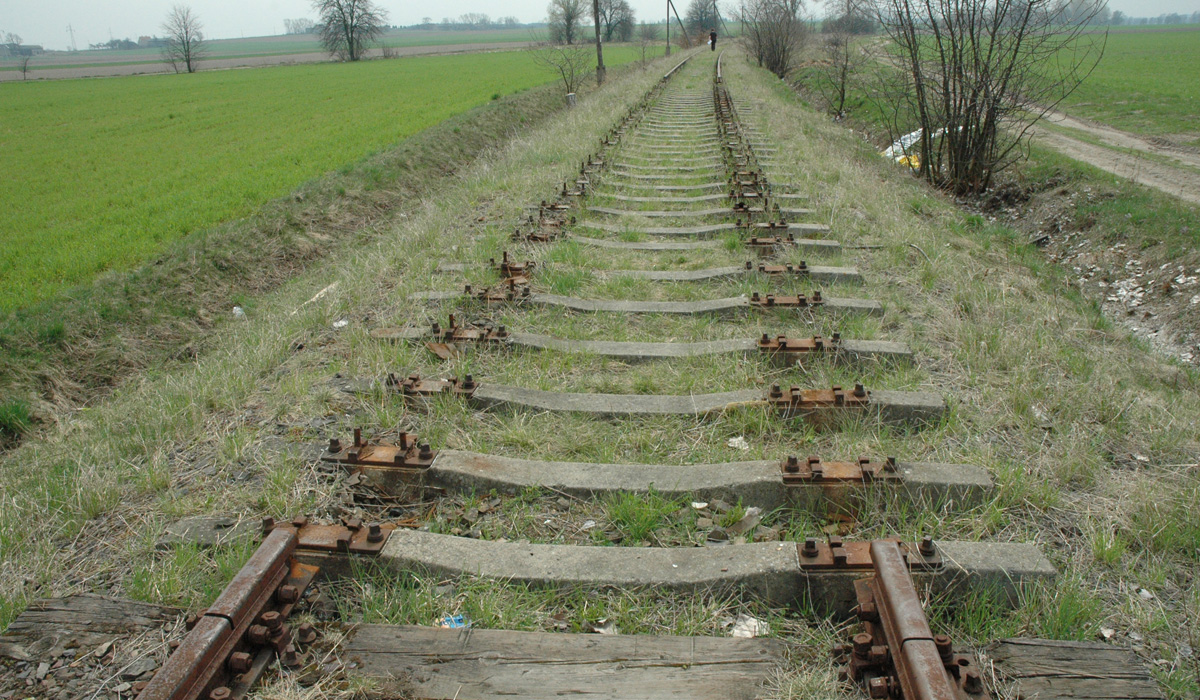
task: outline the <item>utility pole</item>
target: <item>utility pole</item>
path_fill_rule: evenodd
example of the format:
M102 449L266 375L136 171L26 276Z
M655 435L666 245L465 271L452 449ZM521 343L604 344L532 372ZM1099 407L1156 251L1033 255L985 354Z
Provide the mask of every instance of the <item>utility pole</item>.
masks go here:
M67 28L71 38L71 44L70 44L72 53L77 51L75 39L73 32L73 27L69 24Z
M605 68L603 58L601 37L599 0L593 0L593 5L596 47L597 53L597 70L596 74L598 86L604 83L606 69Z
M666 19L666 43L665 56L669 57L671 53L670 33L671 1L667 0Z

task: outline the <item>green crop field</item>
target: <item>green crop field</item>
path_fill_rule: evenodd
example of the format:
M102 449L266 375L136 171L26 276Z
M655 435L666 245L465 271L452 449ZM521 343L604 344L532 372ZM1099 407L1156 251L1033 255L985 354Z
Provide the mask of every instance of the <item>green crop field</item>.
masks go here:
M382 44L393 48L471 44L517 43L544 39L547 33L545 27L533 28L478 30L430 30L396 29L388 31L382 38ZM242 58L253 56L279 56L325 52L315 34L300 34L210 40L205 42L206 59ZM42 55L31 63L30 70L35 73L40 70L105 65L124 65L161 62L161 50L156 48L139 48L126 50L95 50L70 53L56 52ZM15 60L0 61L0 71L18 71Z
M1094 73L1064 104L1064 110L1071 114L1096 120L1124 130L1150 136L1171 136L1182 142L1200 146L1200 79L1200 29L1189 27L1173 31L1114 32L1109 36L1105 54Z
M0 84L0 198L0 312L50 297L107 270L131 268L160 251L166 243L199 229L249 214L268 200L286 194L304 182L366 156L453 115L555 78L547 69L538 67L526 51L337 63L110 79ZM618 65L635 59L632 47L606 50L606 63Z

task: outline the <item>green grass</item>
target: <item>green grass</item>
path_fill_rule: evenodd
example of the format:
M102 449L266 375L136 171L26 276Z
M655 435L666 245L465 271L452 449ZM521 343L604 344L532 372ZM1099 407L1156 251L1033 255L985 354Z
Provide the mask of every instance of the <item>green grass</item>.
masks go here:
M166 243L226 220L244 216L316 176L355 161L456 114L554 78L524 51L341 64L324 64L196 74L0 85L0 168L23 176L3 178L0 188L0 311L15 309L90 280L106 270L128 270L161 251ZM615 49L606 58L615 66L635 59L633 49Z
M545 28L533 29L522 28L473 31L465 30L433 31L400 29L387 32L383 37L382 44L393 48L466 44L520 43L542 38L545 34ZM207 59L222 59L324 52L317 35L280 35L229 39L214 39L206 42ZM128 50L82 51L74 53L56 52L34 58L30 66L32 71L55 68L153 63L161 62L161 51L156 48L140 48ZM0 62L0 70L18 70L14 61Z
M25 401L17 400L8 400L0 404L0 444L7 440L17 438L27 430L32 424L32 416L30 406Z
M1186 31L1115 33L1109 36L1105 54L1093 74L1063 105L1063 109L1073 115L1090 118L1127 131L1150 136L1180 135L1192 145L1200 145L1200 128L1195 117L1200 105L1200 83L1195 79L1200 73L1200 30L1191 29Z

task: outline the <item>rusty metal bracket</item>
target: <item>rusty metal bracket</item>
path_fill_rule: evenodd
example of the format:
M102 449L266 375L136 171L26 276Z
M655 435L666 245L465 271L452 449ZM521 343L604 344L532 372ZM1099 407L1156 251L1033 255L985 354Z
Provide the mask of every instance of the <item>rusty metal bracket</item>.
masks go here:
M364 524L361 519L344 517L339 524L324 524L312 523L303 515L286 522L280 522L268 517L263 519L263 531L269 536L278 530L294 534L296 549L316 553L335 553L365 555L374 555L379 553L396 527L395 523L374 523Z
M806 571L831 570L857 570L866 572L873 570L872 548L876 542L887 542L896 546L901 553L902 564L906 573L910 570L928 571L937 570L943 566L943 560L932 538L926 536L920 543L907 543L895 538L885 540L844 542L840 536L830 536L825 542L812 537L797 545L800 567Z
M476 288L472 285L468 284L464 286L464 294L472 299L488 304L499 303L510 303L519 302L529 297L531 293L528 279L524 277L511 277L502 281L499 285L492 287Z
M758 341L758 348L765 354L772 356L784 356L790 361L806 356L838 351L841 347L841 341L840 334L835 332L828 338L820 336L815 336L808 338L790 338L784 335L772 337L764 333Z
M777 247L784 246L796 245L796 240L794 236L790 234L785 237L752 237L744 241L746 248L759 250L760 252L772 250Z
M537 263L533 261L528 261L521 263L510 260L507 251L503 251L501 260L499 263L493 258L489 260L489 263L505 280L526 281L536 268Z
M899 480L899 475L896 469L896 459L892 456L881 462L862 457L855 462L823 462L817 455L804 458L789 456L780 465L783 484L791 486L857 484L863 484L878 481Z
M407 397L429 397L446 394L470 397L478 386L473 380L473 376L468 374L460 381L456 376L448 379L424 379L415 373L410 374L403 378L393 373L389 373L386 379L386 385L395 389Z
M933 635L910 573L911 554L895 541L881 540L870 543L870 556L875 576L855 582L859 615L866 631L854 636L853 643L835 648L835 656L846 665L845 676L865 685L870 698L902 698L906 700L984 700L991 697L984 686L982 674L970 656L954 653L951 639L945 635Z
M431 327L431 336L436 342L447 343L469 342L474 343L500 343L509 341L509 334L505 325L494 326L489 322L477 322L470 325L460 325L454 314L450 314L448 323L445 327L435 321Z
M762 222L751 222L738 219L735 224L736 228L743 229L776 230L786 230L789 226L787 222L782 220Z
M379 441L367 442L363 441L361 428L354 428L354 444L344 445L336 438L330 439L327 451L321 457L322 461L343 465L352 468L370 467L396 469L428 469L431 465L437 453L426 443L420 443L416 435L401 431L397 443L390 443Z
M810 271L805 260L796 265L792 264L778 265L769 265L762 263L755 263L748 260L745 264L745 269L768 275L780 275L791 274L805 276L809 275Z
M139 700L229 700L244 697L277 654L284 664L296 664L297 654L292 633L285 621L318 571L317 567L296 563L292 557L300 541L295 531L280 529L269 533L263 543L207 611L189 620L190 632L138 696ZM301 641L311 641L311 628L300 630Z
M769 294L762 295L755 291L749 299L750 306L762 308L808 308L822 306L824 302L820 291L814 291L811 296L801 295L792 296Z
M767 393L767 402L785 413L797 413L834 408L865 408L870 404L869 393L862 384L858 382L852 390L846 391L840 386L834 386L830 389L804 390L797 386L792 386L785 391L777 384L772 384Z

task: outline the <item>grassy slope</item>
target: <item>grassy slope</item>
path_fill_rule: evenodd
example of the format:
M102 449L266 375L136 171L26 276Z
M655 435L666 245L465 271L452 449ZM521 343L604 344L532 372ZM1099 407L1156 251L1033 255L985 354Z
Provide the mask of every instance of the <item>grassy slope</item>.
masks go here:
M547 82L555 77L523 51L346 64L323 64L202 73L190 76L160 76L0 85L0 169L24 174L0 182L0 313L51 297L106 270L131 270L172 240L223 221L243 216L306 181L492 99ZM633 59L632 49L611 52L614 66Z
M1200 85L1195 78L1200 72L1200 31L1190 27L1186 30L1163 32L1118 32L1108 37L1105 55L1090 78L1064 103L1063 109L1071 114L1096 120L1124 130L1149 136L1179 135L1190 145L1200 145L1200 127L1195 116L1200 107Z
M935 386L951 398L955 415L942 433L923 436L925 454L947 460L986 464L998 481L998 500L972 516L942 523L951 532L1038 542L1064 572L1048 606L985 622L960 609L956 620L978 639L1038 628L1092 639L1099 624L1147 636L1145 655L1171 660L1158 671L1175 698L1195 695L1194 663L1177 657L1176 642L1189 636L1184 619L1196 617L1200 590L1192 574L1200 557L1200 474L1178 465L1195 464L1200 453L1200 403L1196 396L1198 372L1156 357L1113 327L1022 234L968 215L894 168L838 126L806 110L795 119L775 120L772 131L785 153L790 142L803 166L788 173L821 194L820 206L841 238L885 245L883 252L859 263L877 295L904 312L891 335L909 336ZM1179 208L1169 197L1144 194L1123 206L1138 206L1137 217L1151 213L1148 205ZM794 102L798 99L779 85L760 97ZM1133 593L1142 585L1160 596L1148 604ZM927 262L909 244L927 252L933 260ZM882 179L895 186L873 186Z

